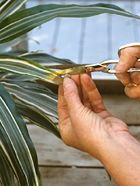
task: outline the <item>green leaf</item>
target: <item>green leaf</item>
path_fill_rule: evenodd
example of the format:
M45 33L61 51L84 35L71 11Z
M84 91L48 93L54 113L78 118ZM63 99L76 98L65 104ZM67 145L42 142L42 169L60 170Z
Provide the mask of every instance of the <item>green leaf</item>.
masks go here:
M21 6L28 0L3 0L0 4L0 22L8 16L12 14L17 11L17 10L21 8Z
M23 57L25 59L30 59L39 63L43 65L44 66L46 66L50 68L57 65L73 64L75 62L70 61L72 60L66 59L57 58L46 53L34 52L30 53L20 54L19 57Z
M7 83L3 83L9 92L13 95L18 99L26 104L34 107L39 110L43 112L43 113L55 118L58 118L57 111L57 101L55 97L51 95L53 94L51 93L50 95L50 93L46 91L46 94L38 90L38 91L23 88L17 84Z
M11 51L7 53L5 51L4 55L9 55L21 57L27 60L31 60L40 64L45 67L52 69L62 69L71 67L75 66L75 62L72 61L68 59L61 58L55 57L49 54L36 51L27 53L20 51Z
M8 55L0 55L0 69L17 74L25 75L33 77L44 80L45 81L52 83L54 83L58 84L62 82L62 78L59 77L56 73L56 72L48 68L46 68L41 65L40 64L33 61L22 58L10 56Z
M55 135L60 138L60 134L58 128L56 124L58 124L58 121L57 120L55 121L47 116L47 115L37 109L36 108L23 103L24 102L21 102L17 100L16 101L16 105L19 112L19 113L27 119L29 120L29 123L32 123L46 130L47 130Z
M37 186L41 185L39 177L38 163L36 153L32 142L30 138L25 124L23 120L17 112L16 108L11 96L9 94L4 88L1 84L0 86L0 134L1 138L0 145L0 153L3 159L2 163L3 167L7 168L8 172L10 168L10 171L9 173L13 172L17 179L15 182L15 186L17 182L18 182L20 186ZM2 175L1 176L0 180L5 182L6 180L5 181ZM11 180L13 180L13 176L12 175ZM7 180L7 185L9 182L9 180ZM6 167L8 166L12 167L11 168Z
M87 5L59 5L54 4L46 5L42 5L27 9L17 12L12 15L8 17L0 23L0 43L6 42L14 39L26 33L36 27L55 18L60 17L73 17L77 18L94 16L97 15L105 13L115 14L119 15L133 18L140 19L140 16L136 15L122 9L117 6L113 5L100 3L101 4Z
M30 123L33 123L53 133L58 137L60 138L60 133L59 135L58 129L56 125L58 124L57 107L57 95L52 92L51 90L46 87L35 82L18 82L20 83L15 82L15 84L9 83L5 83L6 82L3 83L8 91L14 96L16 103L16 105L20 113L21 114L26 117L30 120Z
M12 186L15 186L15 176L11 167L5 156L5 154L0 145L0 166L2 171L0 171L0 181L1 179L0 185L3 186L10 186L8 185Z

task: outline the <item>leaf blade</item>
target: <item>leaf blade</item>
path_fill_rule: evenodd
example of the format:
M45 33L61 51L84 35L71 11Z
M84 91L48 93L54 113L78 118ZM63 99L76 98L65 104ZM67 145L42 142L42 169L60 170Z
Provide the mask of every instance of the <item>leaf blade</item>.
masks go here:
M37 158L34 147L28 134L27 129L22 119L17 113L14 103L11 97L8 93L3 87L4 86L0 85L0 133L1 139L0 146L4 153L7 160L18 177L18 180L22 186L27 185L34 185L39 186L40 184L39 176L39 172L37 164Z
M39 64L33 61L22 58L6 55L0 55L0 69L17 74L25 75L37 78L37 79L41 79L48 82L56 84L58 84L62 82L62 78L58 76L56 72L48 68L46 68Z
M23 102L28 105L35 107L37 109L42 111L43 113L55 118L58 118L57 111L57 102L56 98L52 97L49 93L50 92L46 92L46 94L41 92L41 90L37 92L38 91L34 91L27 89L26 89L22 87L17 84L7 83L3 82L3 83L9 92L13 95L19 100Z
M3 0L0 4L0 22L10 15L12 14L21 8L21 6L28 0Z
M32 123L46 130L47 130L52 133L59 138L61 138L60 135L58 128L56 124L57 123L52 120L54 119L50 119L47 115L35 108L31 106L27 105L26 105L18 100L16 101L16 105L18 109L19 113L27 119L29 120L29 123Z
M140 16L131 13L122 9L117 6L113 5L100 3L101 4L87 5L58 5L54 4L46 5L41 5L31 8L20 11L10 16L2 22L0 24L0 43L9 41L10 40L14 39L26 33L36 27L57 17L73 17L77 18L84 17L88 17L97 15L105 13L107 13L119 15L133 18L140 19Z

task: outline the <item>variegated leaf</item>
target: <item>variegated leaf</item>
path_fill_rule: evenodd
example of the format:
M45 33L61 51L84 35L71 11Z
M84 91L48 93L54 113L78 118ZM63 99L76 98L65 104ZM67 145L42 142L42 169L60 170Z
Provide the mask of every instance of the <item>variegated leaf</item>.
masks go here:
M33 61L22 58L15 57L6 55L0 55L0 69L17 74L25 75L40 79L41 79L48 82L58 84L62 82L62 78L59 77L56 72L48 68L46 68L41 65L40 64Z
M2 161L3 162L3 166L10 166L11 168L10 174L12 171L16 178L15 183L18 182L20 186L39 186L41 185L39 177L39 173L38 166L37 158L35 150L30 138L25 124L23 120L17 112L16 108L11 96L9 94L3 87L4 86L0 85L0 136L0 149L1 153L6 160ZM0 179L3 181L2 176ZM13 180L13 177L10 178ZM9 182L9 180L6 181ZM7 163L4 162L6 161Z
M27 9L17 12L12 15L8 17L0 23L0 43L6 42L14 39L26 33L36 27L55 18L60 17L73 17L77 18L94 16L97 15L105 13L115 14L119 15L133 18L140 19L140 16L136 15L133 14L125 10L120 8L117 6L111 4L107 4L99 3L101 4L87 5L60 5L58 4L42 5Z
M23 57L25 59L30 59L39 63L49 68L55 68L56 65L60 65L61 66L66 65L70 65L74 63L73 61L72 63L72 61L68 59L64 59L58 58L46 53L34 52L30 53L24 53L19 55L19 57Z
M0 145L0 166L2 171L0 171L0 181L1 179L0 184L2 186L10 186L8 185L13 186L15 186L15 183L16 177L12 169L12 168L7 160L6 155L5 157L5 153L2 149Z
M13 95L18 99L24 103L28 105L32 106L50 116L56 118L58 118L57 111L57 101L54 97L49 94L49 92L46 92L46 94L42 93L41 94L41 90L37 92L34 91L30 89L27 89L23 88L17 84L7 83L3 83L9 92Z
M12 14L17 11L17 10L21 8L21 6L28 0L3 0L0 4L0 22L8 16Z
M19 113L27 119L28 119L29 124L30 123L32 123L46 130L47 130L52 133L56 136L60 138L60 136L59 131L57 126L58 122L58 121L53 118L52 119L45 114L43 113L45 112L39 111L41 110L35 108L35 107L25 104L24 103L19 101L20 100L16 100L16 105L19 112Z

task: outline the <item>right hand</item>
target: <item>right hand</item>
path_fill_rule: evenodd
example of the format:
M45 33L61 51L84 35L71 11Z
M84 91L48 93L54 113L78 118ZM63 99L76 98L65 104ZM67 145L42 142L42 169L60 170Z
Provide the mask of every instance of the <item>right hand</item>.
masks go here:
M116 67L116 71L120 73L116 74L117 78L124 84L125 88L124 90L127 96L131 98L140 98L140 72L127 73L127 70L130 68L137 67L135 68L140 68L140 62L138 62L138 60L140 57L140 46L132 46L125 48L120 51L120 59L118 65Z

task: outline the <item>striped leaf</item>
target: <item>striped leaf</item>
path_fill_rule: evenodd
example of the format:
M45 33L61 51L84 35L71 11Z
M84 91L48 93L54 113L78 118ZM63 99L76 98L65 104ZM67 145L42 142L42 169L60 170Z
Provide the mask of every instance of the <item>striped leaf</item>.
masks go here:
M23 103L24 102L17 101L16 99L16 105L18 110L21 115L27 119L28 119L29 124L30 123L32 123L46 130L47 130L52 133L56 136L60 138L60 136L59 131L57 126L58 122L57 120L55 121L49 117L41 111L37 109L36 108Z
M19 74L33 77L38 79L42 79L43 80L51 83L55 83L58 84L62 82L62 80L55 72L48 68L46 68L41 65L40 64L33 61L24 59L25 58L21 58L5 55L0 55L0 69L17 74Z
M57 123L58 125L57 104L57 95L44 86L36 83L30 82L20 82L15 84L11 83L5 83L6 82L3 83L8 91L14 96L16 103L16 105L18 109L22 115L29 119L30 123L33 123L53 133L58 137L60 137L58 130Z
M28 0L3 0L0 4L0 22L8 16L17 11L17 10L21 8L21 6Z
M133 18L140 19L140 16L135 15L118 7L118 6L107 4L99 3L101 4L87 5L58 5L54 4L46 5L42 5L27 9L20 11L19 11L8 17L0 23L0 43L6 42L14 39L26 33L36 27L40 25L57 17L73 17L77 18L94 16L97 15L105 13L115 14L119 15Z
M46 91L46 94L42 93L41 90L37 92L30 89L27 89L23 88L17 84L5 83L3 83L9 92L13 95L18 99L24 103L28 105L32 106L37 109L43 112L43 113L55 118L58 118L57 111L57 101L53 95Z
M16 110L15 105L11 97L8 92L4 89L2 85L0 85L0 121L1 119L0 126L0 154L2 158L2 165L5 171L7 167L7 173L4 175L8 177L8 172L9 174L9 180L7 177L7 186L11 179L12 184L15 179L15 184L16 186L17 181L20 186L39 186L41 185L39 177L39 174L37 158L35 150L31 140L28 134L28 132L25 124L23 120L19 115ZM2 174L1 170L0 176L1 175L0 179L2 183L6 183L6 180ZM1 169L2 170L2 166Z
M6 155L5 157L5 153L2 149L0 145L0 166L2 171L0 171L0 181L1 179L0 184L2 186L10 186L8 185L13 186L15 186L15 178L16 178L13 172L12 168L7 160Z
M28 53L20 54L19 57L23 57L25 59L30 59L39 63L43 65L44 66L51 68L51 67L54 68L54 66L58 65L62 66L60 65L71 64L75 63L68 59L63 59L55 57L46 53L34 52L31 53Z

